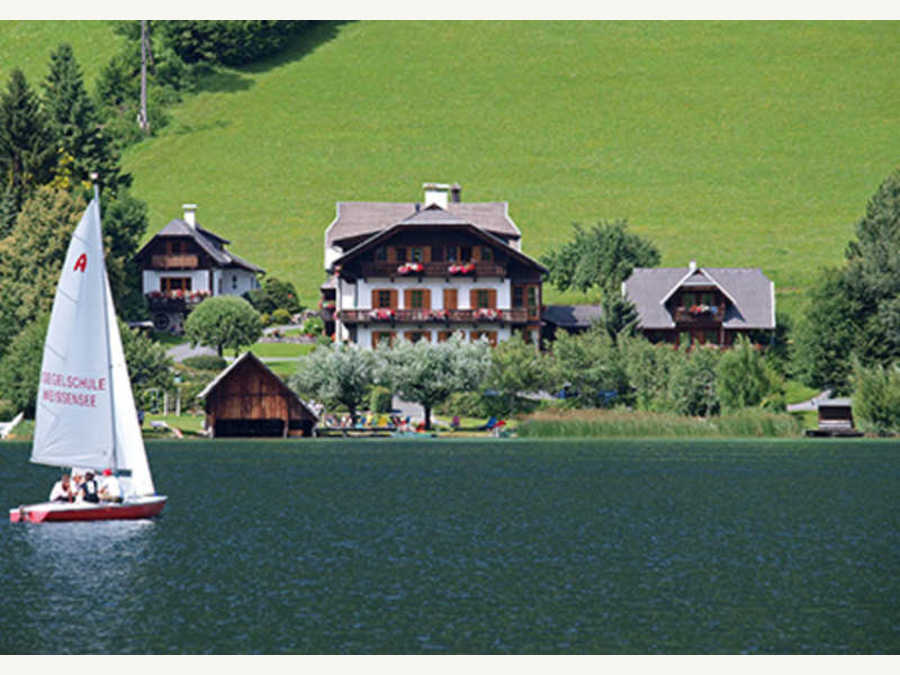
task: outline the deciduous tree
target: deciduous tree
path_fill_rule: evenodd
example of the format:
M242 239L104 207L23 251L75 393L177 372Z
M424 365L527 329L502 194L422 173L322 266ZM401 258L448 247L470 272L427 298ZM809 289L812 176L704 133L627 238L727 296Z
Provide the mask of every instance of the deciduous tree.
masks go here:
M80 197L73 197L66 191L45 186L38 189L24 205L11 234L0 242L0 314L4 318L0 323L0 354L4 351L11 339L33 320L51 309L61 269L72 234L85 210L85 204Z
M375 381L375 356L371 350L359 348L355 345L321 345L311 353L301 358L296 374L289 379L290 386L303 397L316 399L332 406L343 406L348 409L355 423L357 416L357 412L365 403L370 390Z
M237 296L214 296L202 302L189 314L185 324L185 336L195 345L199 344L215 348L220 357L225 349L233 349L236 355L241 347L253 345L263 333L259 313L245 300Z
M431 413L434 407L443 402L454 392L476 390L482 383L490 367L490 347L485 340L467 344L458 333L446 341L433 344L423 340L413 343L403 339L390 348L377 350L376 354L379 364L377 379L403 399L423 406L426 429L431 429Z
M550 282L563 291L570 289L585 292L597 286L606 295L620 293L621 283L627 279L635 267L651 267L657 265L660 259L659 253L651 242L635 234L628 232L626 220L619 220L611 222L602 221L588 229L574 223L574 239L542 256L541 260L548 269Z

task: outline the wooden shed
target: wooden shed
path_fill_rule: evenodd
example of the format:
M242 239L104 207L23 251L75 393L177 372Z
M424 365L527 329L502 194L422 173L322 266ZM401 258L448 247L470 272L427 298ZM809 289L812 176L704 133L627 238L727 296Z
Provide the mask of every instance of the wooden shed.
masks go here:
M224 370L197 396L205 400L206 428L212 437L270 437L311 436L318 418L289 387L258 358L251 352L245 352Z
M818 418L818 428L807 432L808 436L862 436L863 434L855 429L852 411L852 400L848 398L823 399L817 402Z

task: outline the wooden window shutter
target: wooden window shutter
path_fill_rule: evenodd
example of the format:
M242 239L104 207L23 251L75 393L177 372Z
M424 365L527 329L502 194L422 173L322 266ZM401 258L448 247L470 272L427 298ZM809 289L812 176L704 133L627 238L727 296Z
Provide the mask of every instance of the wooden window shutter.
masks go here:
M477 289L471 289L470 292L469 306L473 309L477 308Z
M432 306L431 301L431 293L430 289L423 289L423 309L430 310Z
M489 289L489 307L495 309L497 308L497 289Z
M379 307L378 302L378 290L374 288L371 292L371 306L373 309Z
M452 289L444 289L443 293L444 299L444 309L450 310L451 309L453 310L458 309L458 290L454 288Z
M404 308L409 309L412 307L412 289L404 289Z
M390 301L392 309L397 309L398 305L398 294L397 290L393 289L390 292Z

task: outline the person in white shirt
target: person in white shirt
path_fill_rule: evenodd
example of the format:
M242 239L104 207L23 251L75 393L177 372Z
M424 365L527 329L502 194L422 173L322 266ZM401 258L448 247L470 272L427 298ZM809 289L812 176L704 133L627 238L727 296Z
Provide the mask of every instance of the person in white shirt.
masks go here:
M54 502L70 502L74 501L74 494L73 485L68 474L63 474L60 481L58 481L54 484L49 497L49 501Z
M110 469L105 469L100 480L99 494L101 501L112 502L122 502L122 492L121 487L117 478Z

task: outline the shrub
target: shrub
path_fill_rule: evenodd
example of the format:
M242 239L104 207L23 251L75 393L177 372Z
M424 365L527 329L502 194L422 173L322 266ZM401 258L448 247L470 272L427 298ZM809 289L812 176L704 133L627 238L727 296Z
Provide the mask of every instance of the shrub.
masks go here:
M304 323L302 329L305 334L318 336L324 334L325 324L321 317L315 316L307 319Z
M271 317L271 321L273 324L282 325L291 323L291 316L287 309L281 308L277 308L272 312Z
M900 367L896 366L885 368L879 365L867 369L860 366L859 361L854 361L855 389L853 407L861 429L884 436L900 432Z
M215 371L220 371L228 365L225 359L214 355L198 355L185 358L182 363L189 368L196 370Z
M393 394L388 388L381 386L374 386L370 392L369 401L369 407L372 412L379 413L390 413L393 408Z

